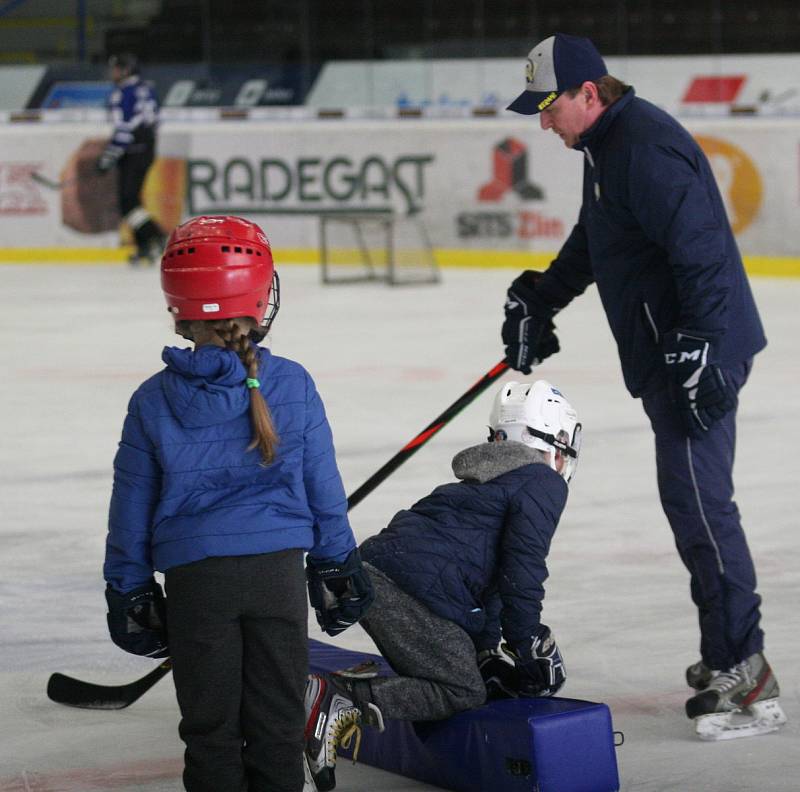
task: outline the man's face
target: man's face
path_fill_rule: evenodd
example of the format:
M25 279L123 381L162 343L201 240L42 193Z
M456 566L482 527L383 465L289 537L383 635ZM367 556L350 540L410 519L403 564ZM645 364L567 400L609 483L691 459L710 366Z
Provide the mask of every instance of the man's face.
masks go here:
M547 108L540 112L540 122L542 129L547 130L551 129L562 138L565 145L569 148L573 147L578 141L582 133L590 127L595 119L591 117L585 93L581 89L575 97L571 97L566 93L562 94Z

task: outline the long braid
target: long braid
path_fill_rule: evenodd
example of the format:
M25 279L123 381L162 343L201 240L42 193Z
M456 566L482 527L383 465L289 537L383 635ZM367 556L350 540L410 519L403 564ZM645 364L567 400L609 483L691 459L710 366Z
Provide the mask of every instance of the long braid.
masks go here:
M254 436L247 450L259 447L265 465L274 461L279 438L275 429L268 406L259 387L250 387L250 415ZM242 332L237 323L230 319L226 319L214 323L214 329L229 349L237 353L247 371L247 379L258 380L259 368L259 361L256 348L249 342L248 334Z

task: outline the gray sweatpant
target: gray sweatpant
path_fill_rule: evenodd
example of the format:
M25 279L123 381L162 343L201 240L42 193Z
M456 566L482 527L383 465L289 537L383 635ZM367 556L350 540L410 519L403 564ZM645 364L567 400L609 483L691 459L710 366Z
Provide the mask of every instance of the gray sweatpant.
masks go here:
M370 700L379 707L384 717L405 720L440 720L459 712L480 706L485 702L486 690L476 662L476 651L470 636L457 625L432 613L427 607L401 590L392 580L375 568L364 563L375 589L375 600L361 624L398 676L359 681L354 687L354 694L359 701Z

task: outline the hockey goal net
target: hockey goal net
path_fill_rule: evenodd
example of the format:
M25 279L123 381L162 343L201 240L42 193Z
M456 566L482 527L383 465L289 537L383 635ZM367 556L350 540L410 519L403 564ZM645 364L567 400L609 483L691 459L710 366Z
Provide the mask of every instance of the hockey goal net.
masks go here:
M419 216L402 216L389 212L382 213L340 213L320 214L320 254L322 281L327 284L382 281L392 285L432 283L439 283L439 271L426 227Z

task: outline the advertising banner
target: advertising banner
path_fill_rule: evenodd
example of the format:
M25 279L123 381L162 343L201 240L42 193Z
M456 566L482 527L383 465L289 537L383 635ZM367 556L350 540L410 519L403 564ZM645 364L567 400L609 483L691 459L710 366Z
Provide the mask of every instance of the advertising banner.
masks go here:
M170 123L161 126L158 158L145 183L144 203L167 231L187 216L201 214L240 214L263 224L275 246L293 260L316 261L320 213L393 214L421 219L442 263L516 264L522 254L553 255L569 233L579 210L583 157L530 120L410 120L364 121ZM108 130L91 124L16 124L0 130L3 155L0 161L0 231L4 249L57 247L116 249L125 236L116 208L115 173L97 175L93 165ZM800 257L800 184L800 124L792 120L695 120L688 127L708 155L743 254L756 257Z

